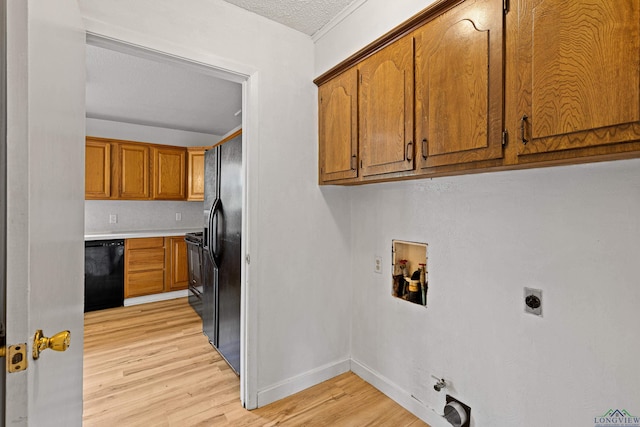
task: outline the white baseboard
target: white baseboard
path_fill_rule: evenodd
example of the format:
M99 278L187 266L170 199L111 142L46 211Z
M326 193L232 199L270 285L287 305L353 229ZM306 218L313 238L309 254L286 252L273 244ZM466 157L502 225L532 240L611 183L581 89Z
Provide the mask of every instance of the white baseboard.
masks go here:
M168 292L156 294L149 295L138 297L128 298L124 300L124 306L130 306L153 302L161 301L179 298L188 296L188 290L180 290L178 291Z
M410 412L428 424L432 427L450 427L450 424L439 414L432 408L420 402L411 396L411 394L404 390L388 379L359 362L355 360L351 359L351 370L357 375Z
M258 407L261 407L308 388L346 372L350 371L351 364L349 358L345 360L323 366L313 370L281 382L258 392L257 401Z

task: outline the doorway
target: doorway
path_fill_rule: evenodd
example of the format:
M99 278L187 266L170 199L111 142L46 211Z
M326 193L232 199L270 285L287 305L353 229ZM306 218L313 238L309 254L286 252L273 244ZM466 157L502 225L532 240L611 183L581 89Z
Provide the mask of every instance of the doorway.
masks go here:
M87 38L88 49L103 49L120 54L128 55L136 59L143 59L182 70L186 73L195 73L205 75L210 78L233 83L241 86L240 107L232 113L240 119L242 128L245 129L246 119L242 107L246 104L248 76L220 69L213 66L174 56L135 45L98 36L88 33ZM241 401L245 402L246 380L244 373L246 364L245 356L246 330L247 323L245 317L247 311L242 308L240 321L241 327L241 347L240 358L243 375L241 379L240 394ZM248 201L246 185L243 185L242 204L242 232L243 236L241 253L247 253L246 247L249 235L248 231L247 210ZM100 116L89 112L90 107L88 102L87 107L87 120L117 122L117 117L112 115ZM242 263L241 280L242 286L241 307L246 307L246 296L245 287L247 274L245 263ZM141 120L137 123L133 120L121 120L130 130L136 125L154 127L154 122ZM246 154L243 154L242 171L244 182L247 182L247 169ZM88 209L92 210L91 203L85 202L85 217L89 222L85 225L91 225L91 212L87 213ZM125 202L128 213L135 212L134 202ZM95 83L92 79L92 74L87 74L87 88ZM244 153L246 153L246 133L243 132L242 144ZM151 209L148 205L156 202L141 202L146 205L141 209ZM114 136L111 138L137 140L132 137L128 138L124 137L118 138ZM181 129L177 127L176 131L189 131L188 127ZM158 106L152 106L151 111ZM197 202L183 202L187 203L199 203ZM146 140L143 142L155 142ZM112 201L104 201L105 204ZM183 220L186 215L182 214ZM105 205L101 205L98 210ZM213 142L217 142L214 138Z

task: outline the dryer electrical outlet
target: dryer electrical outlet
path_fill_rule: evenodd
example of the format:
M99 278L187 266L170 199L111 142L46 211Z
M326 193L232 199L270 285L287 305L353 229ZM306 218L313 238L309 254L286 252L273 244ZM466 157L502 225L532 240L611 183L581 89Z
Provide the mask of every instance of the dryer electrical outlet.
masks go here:
M525 312L539 316L542 316L542 290L538 289L526 288L525 286L524 291Z

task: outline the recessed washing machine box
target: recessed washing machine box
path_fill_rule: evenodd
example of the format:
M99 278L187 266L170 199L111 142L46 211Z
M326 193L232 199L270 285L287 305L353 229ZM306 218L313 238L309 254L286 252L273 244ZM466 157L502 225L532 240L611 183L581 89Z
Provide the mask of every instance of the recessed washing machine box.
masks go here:
M393 262L392 275L392 296L417 304L427 307L428 288L427 249L428 245L425 243L421 243L398 240L392 240L392 258Z

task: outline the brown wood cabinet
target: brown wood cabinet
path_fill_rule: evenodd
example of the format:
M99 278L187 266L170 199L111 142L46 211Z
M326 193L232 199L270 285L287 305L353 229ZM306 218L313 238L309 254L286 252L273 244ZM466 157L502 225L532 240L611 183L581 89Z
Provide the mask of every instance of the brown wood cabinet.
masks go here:
M187 201L204 201L204 162L205 152L208 147L187 147Z
M187 246L183 236L173 236L171 237L165 237L165 246L166 250L165 263L165 292L187 289L189 277L188 273Z
M321 102L319 106L319 180L321 184L352 184L556 165L640 157L640 0L579 0L568 2L557 0L442 0L435 3L317 78ZM358 121L353 121L348 75L351 69L358 69ZM354 152L359 163L357 175L350 172ZM355 150L348 131L358 133L359 146ZM337 98L330 107L323 101L331 96Z
M149 147L141 144L117 143L118 155L118 162L116 166L118 187L118 198L123 199L150 199L150 187L149 183L150 179L149 168Z
M87 136L86 140L85 163L85 199L159 200L204 200L204 152L208 147L180 147Z
M152 198L158 200L184 200L186 196L186 149L179 147L155 147L151 147L152 159L152 166L151 170L153 179L152 194Z
M319 87L319 160L320 182L326 182L341 179L358 177L358 124L357 120L358 108L357 84L358 72L356 68L351 68L338 76Z
M125 239L125 298L164 292L165 263L165 250L163 237L155 237L151 238L141 238Z
M85 149L85 199L103 199L111 197L111 146L109 142L87 138Z
M363 176L375 175L403 171L413 170L415 149L413 141L414 123L413 119L414 79L413 40L411 36L400 39L361 62L358 67L360 82L358 94L359 114L360 169Z
M439 166L460 164L502 157L503 105L503 9L501 2L493 0L479 0L465 3L444 13L436 20L429 22L415 32L416 58L416 130L418 170Z
M137 297L147 295L187 289L188 285L188 274L187 247L183 236L171 236L167 237L135 238L125 239L125 298Z
M517 84L513 107L518 113L511 120L516 132L518 161L528 161L527 156L537 161L581 156L599 153L612 153L623 148L619 144L640 139L640 1L580 0L565 2L554 0L521 0L517 3L519 19L509 21L515 28L517 43L513 51L517 53L514 79ZM599 150L584 150L600 146Z

